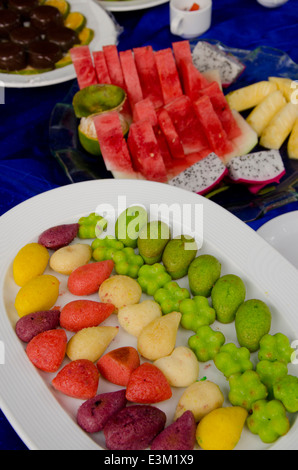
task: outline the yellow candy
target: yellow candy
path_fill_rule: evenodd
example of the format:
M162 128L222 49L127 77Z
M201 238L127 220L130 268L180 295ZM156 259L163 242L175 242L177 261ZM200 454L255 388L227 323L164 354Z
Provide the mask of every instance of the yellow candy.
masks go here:
M247 411L243 408L237 406L233 407L228 407L215 409L208 414L199 422L196 433L196 438L200 447L205 450L233 450L236 446L241 436L242 431L248 415Z
M37 243L30 243L21 248L17 254L13 262L13 276L16 284L20 286L24 286L27 282L36 277L42 274L45 270L47 266L49 259L49 254L47 249L43 246Z
M15 300L15 307L19 316L22 317L33 312L51 309L55 304L57 300L59 292L59 282L57 278L51 275L41 275L33 279L32 279L19 290Z
M86 359L92 362L96 362L105 351L108 346L118 333L119 329L117 327L107 326L99 326L95 327L91 327L83 329L78 332L69 340L66 353L70 360Z

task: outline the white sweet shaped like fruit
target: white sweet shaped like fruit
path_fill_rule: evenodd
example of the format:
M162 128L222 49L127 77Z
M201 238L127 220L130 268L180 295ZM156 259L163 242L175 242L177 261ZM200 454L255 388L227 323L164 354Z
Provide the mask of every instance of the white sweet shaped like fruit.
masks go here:
M183 346L180 346L175 348L171 354L167 357L163 357L155 361L154 364L156 366L163 372L171 386L178 387L187 387L193 383L198 379L199 371L199 363L195 355L191 349Z

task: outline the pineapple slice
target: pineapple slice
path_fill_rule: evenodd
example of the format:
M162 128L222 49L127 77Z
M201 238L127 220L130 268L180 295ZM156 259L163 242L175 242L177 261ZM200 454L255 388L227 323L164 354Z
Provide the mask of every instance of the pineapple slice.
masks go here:
M267 81L262 81L255 83L231 92L226 95L226 98L229 104L230 108L240 112L249 109L253 108L259 104L260 104L262 100L272 92L277 90L277 86L275 83Z
M262 100L260 104L256 106L246 119L248 123L256 132L260 136L269 123L278 111L286 104L286 100L281 91L280 90L276 90Z
M289 78L275 77L269 77L269 81L276 84L278 88L283 94L287 100L288 102L292 101L293 94L295 90L295 87L297 90L298 86L298 82L296 85L295 81ZM298 103L293 103L296 104Z
M283 108L275 115L268 125L264 130L261 136L260 145L266 148L271 149L279 149L290 134L292 130L296 120L298 116L298 106L290 102L285 104Z
M289 139L288 144L288 155L290 159L298 159L298 117L296 120Z

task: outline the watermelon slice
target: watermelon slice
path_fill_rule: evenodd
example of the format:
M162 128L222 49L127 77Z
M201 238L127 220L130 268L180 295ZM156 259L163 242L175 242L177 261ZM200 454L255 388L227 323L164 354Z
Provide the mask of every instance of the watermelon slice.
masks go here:
M193 101L194 101L200 97L200 90L206 87L210 84L208 80L197 70L192 61L188 59L182 58L180 61L180 70L183 90L185 94Z
M96 115L93 119L98 140L100 145L101 151L107 170L112 172L113 176L116 178L136 178L138 177L133 168L130 155L128 149L125 138L124 137L120 119L118 114L115 110L111 112L103 113Z
M132 111L135 104L143 99L143 95L139 78L132 50L127 50L125 51L119 51L119 57L120 61L124 78L125 88L127 92Z
M225 131L218 116L214 110L210 98L206 95L205 95L193 103L194 108L198 118L207 137L209 144L211 148L218 156L222 156L229 152L232 152L233 148L232 143L228 139Z
M198 152L205 148L209 148L209 144L198 119L192 103L189 97L183 95L167 105L165 107L176 129L182 144L184 152L187 155L193 152Z
M146 46L133 49L135 61L143 93L144 98L150 98L155 108L159 108L164 104L162 92L158 74L153 50L151 46Z
M179 77L176 65L173 54L171 48L168 48L155 52L155 59L161 86L164 101L165 105L183 94Z
M133 117L135 122L145 120L149 121L151 123L158 145L164 161L166 168L170 168L172 165L172 160L167 141L161 129L160 128L156 111L152 102L149 98L147 98L135 104Z
M103 51L105 58L108 71L112 84L119 86L127 92L125 85L122 69L119 57L118 50L116 45L109 45L107 46L103 46ZM122 113L125 117L128 122L131 122L132 117L132 113L129 101L127 98L122 109Z
M90 50L88 46L78 46L73 48L69 50L76 74L79 87L81 89L91 85L97 84L97 78Z
M178 70L179 73L180 71L180 63L182 59L192 62L192 54L189 41L187 40L181 40L183 41L174 42L173 41L172 46L176 63Z
M158 114L158 120L160 128L164 135L168 145L171 155L173 159L184 159L185 157L183 147L178 134L174 125L168 113L165 109L161 109Z
M205 149L204 149L199 152L194 152L186 156L183 160L181 159L179 160L175 160L172 165L168 170L168 180L175 177L189 168L193 165L200 161L204 159L212 152L211 149L207 148Z
M112 84L109 74L105 58L103 51L94 51L93 54L93 60L96 73L97 77L98 83L103 84Z
M142 120L131 124L127 141L135 169L139 172L148 180L160 182L167 182L167 174L165 166L152 126L149 121Z
M200 96L206 95L210 97L212 105L220 120L226 132L229 139L231 140L241 135L241 131L239 128L230 108L225 96L224 95L217 82L213 82L201 90L200 91Z

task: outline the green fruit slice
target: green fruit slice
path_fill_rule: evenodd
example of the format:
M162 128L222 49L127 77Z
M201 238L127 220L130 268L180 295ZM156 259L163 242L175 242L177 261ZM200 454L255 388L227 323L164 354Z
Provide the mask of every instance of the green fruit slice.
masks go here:
M84 88L76 93L73 99L73 105L76 117L80 118L90 116L90 115L121 108L126 98L126 94L124 90L116 85L104 84L96 84Z
M61 68L68 65L72 64L72 60L70 54L71 53L67 53L64 57L57 62L56 61L55 67L57 68Z
M78 127L78 134L79 140L83 148L90 154L96 156L100 156L101 154L100 146L97 138L96 131L93 120L93 115L81 118L80 123ZM119 114L120 119L123 131L123 135L127 134L129 129L129 125L123 116L124 115Z
M78 12L73 12L69 13L64 22L64 25L69 28L72 29L78 33L82 31L86 24L86 18L82 13Z
M78 36L80 43L80 45L89 45L92 40L93 40L94 36L94 30L90 28L84 27L80 33L79 32Z

